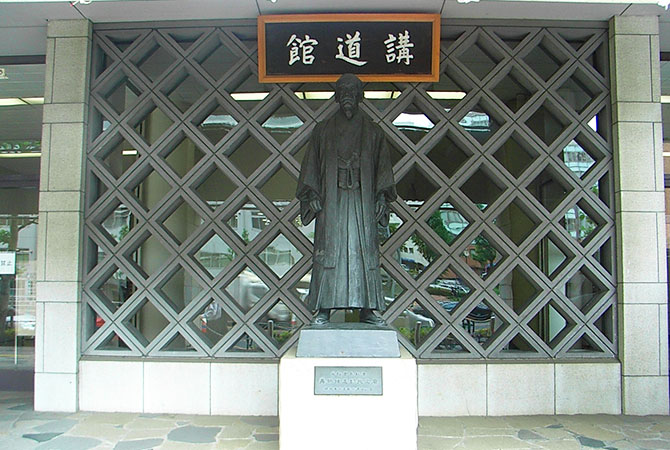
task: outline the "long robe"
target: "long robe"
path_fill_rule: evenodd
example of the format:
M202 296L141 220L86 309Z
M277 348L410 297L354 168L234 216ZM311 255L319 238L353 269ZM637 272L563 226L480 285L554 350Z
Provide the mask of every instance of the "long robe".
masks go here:
M376 203L380 201L387 204L395 199L396 193L388 147L383 131L359 110L350 121L339 111L332 118L318 124L313 132L310 145L302 164L296 196L301 201L301 219L304 225L316 218L312 276L310 285L309 304L312 310L325 309L366 308L384 311L385 305L379 269L379 241L376 217ZM338 165L354 153L360 175L355 181L359 188L345 189L338 186ZM310 200L315 197L320 200L323 209L316 214L310 207ZM388 226L389 216L388 212L378 221L381 226Z

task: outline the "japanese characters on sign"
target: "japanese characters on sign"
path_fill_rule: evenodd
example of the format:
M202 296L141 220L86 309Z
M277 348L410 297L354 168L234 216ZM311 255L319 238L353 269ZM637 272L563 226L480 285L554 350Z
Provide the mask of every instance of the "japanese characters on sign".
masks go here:
M14 275L16 271L16 252L0 252L0 275Z
M367 15L332 14L326 15L259 16L259 80L263 82L334 81L343 73L353 73L365 81L436 81L439 77L439 15L418 14L400 15L387 14Z

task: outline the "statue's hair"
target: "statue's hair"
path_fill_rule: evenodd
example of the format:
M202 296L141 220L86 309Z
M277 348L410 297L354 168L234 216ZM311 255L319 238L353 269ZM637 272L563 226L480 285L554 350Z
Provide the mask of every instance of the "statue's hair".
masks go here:
M362 99L363 93L363 83L356 75L349 73L342 75L337 81L335 91L338 92L343 83L348 82L354 82L356 86L359 93L359 100Z

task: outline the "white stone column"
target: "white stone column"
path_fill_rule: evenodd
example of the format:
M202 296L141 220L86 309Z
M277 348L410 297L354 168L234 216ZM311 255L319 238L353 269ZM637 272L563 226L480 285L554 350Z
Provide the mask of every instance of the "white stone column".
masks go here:
M622 405L624 414L668 414L668 329L663 170L658 17L619 16L610 20L610 58L611 70L617 240L619 358L622 363Z
M42 411L76 411L78 406L78 367L80 351L81 269L82 252L85 143L88 110L87 97L90 67L91 23L86 20L58 20L48 22L47 39L45 97L43 120L41 174L40 180L37 285L37 327L35 361L35 409Z

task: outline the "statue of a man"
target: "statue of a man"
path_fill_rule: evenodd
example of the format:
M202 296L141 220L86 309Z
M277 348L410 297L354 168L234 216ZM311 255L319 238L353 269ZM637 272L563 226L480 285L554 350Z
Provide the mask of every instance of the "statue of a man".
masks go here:
M378 224L388 226L390 209L388 204L396 198L396 192L389 152L383 131L359 110L358 106L363 97L363 85L355 75L345 74L336 82L335 97L340 109L334 116L318 124L312 134L310 146L303 161L296 194L301 204L301 220L305 225L316 219L314 242L313 265L309 296L309 303L316 315L312 323L316 325L327 324L332 309L360 309L360 322L382 325L386 324L374 311L384 311L385 307L380 274Z

